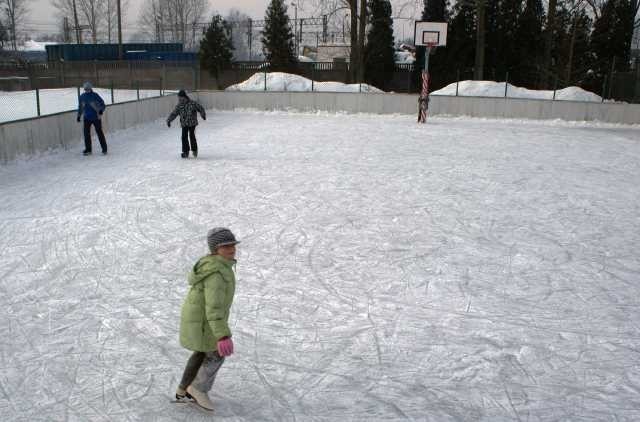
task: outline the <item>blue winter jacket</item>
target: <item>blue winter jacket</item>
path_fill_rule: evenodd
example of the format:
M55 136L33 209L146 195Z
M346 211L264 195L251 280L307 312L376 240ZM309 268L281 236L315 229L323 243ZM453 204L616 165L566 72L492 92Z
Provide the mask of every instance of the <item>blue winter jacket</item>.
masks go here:
M90 91L91 92L86 92L80 95L79 100L78 117L83 116L85 121L95 121L100 119L99 114L105 110L105 104L101 97L97 93Z

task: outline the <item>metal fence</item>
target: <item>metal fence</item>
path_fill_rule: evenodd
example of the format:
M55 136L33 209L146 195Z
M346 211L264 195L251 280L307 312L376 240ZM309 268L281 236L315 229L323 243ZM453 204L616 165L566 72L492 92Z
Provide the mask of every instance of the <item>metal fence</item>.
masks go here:
M21 90L9 92L0 92L0 123L53 114L61 112L78 110L78 99L82 91L78 83L75 87L62 88ZM106 105L157 97L176 92L175 90L167 90L162 88L162 82L158 80L137 80L132 83L133 89L116 88L113 83L106 82L94 88L94 92L101 96ZM23 83L20 79L17 83Z

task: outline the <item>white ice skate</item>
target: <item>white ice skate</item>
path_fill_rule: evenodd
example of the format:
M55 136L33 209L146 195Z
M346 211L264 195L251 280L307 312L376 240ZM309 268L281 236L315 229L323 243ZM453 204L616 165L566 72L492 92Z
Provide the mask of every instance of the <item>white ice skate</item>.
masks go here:
M187 387L186 391L193 399L197 405L204 409L209 411L213 411L214 409L213 405L209 398L207 394L196 389L190 385Z

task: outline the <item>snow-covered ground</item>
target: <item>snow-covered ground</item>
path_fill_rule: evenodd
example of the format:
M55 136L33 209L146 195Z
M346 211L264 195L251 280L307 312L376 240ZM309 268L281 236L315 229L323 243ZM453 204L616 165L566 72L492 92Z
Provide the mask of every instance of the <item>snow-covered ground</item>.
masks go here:
M191 406L168 403L189 354L177 342L180 305L187 290L186 273L206 249L205 232L213 226L228 225L240 236L237 293L230 320L237 352L223 366L211 395L216 408L215 420L254 421L421 420L437 421L640 420L640 154L639 127L547 122L431 118L427 125L416 125L412 116L301 114L244 112L209 112L210 118L198 127L199 159L179 159L179 129L167 129L162 120L109 136L109 156L81 157L81 147L0 167L0 413L5 421L204 421L212 418Z
M339 82L312 82L312 80L298 75L280 72L270 72L266 73L266 82L264 72L254 74L248 79L242 82L228 87L226 91L265 91L265 84L267 91L287 91L306 92L311 91L328 92L375 92L379 93L384 92L368 84L346 84Z
M505 97L505 82L464 80L459 82L458 87L458 96L464 96L493 97ZM569 87L555 91L555 100L598 102L602 102L602 98L594 93L585 90L579 87ZM541 99L550 100L554 99L554 90L532 90L515 86L507 83L507 89L506 96L510 98ZM432 92L432 95L456 95L456 83L452 83L442 89Z
M12 92L0 91L0 122L3 122L33 117L37 117L37 109L36 90L30 91L16 91ZM77 89L73 88L63 88L61 89L44 89L39 91L40 95L40 103L41 115L52 114L59 112L73 110L77 110L78 102ZM113 101L116 103L129 101L137 99L137 90L129 90L115 89ZM106 104L111 104L111 90L107 88L93 88L102 97ZM140 90L140 98L146 98L159 96L159 90Z

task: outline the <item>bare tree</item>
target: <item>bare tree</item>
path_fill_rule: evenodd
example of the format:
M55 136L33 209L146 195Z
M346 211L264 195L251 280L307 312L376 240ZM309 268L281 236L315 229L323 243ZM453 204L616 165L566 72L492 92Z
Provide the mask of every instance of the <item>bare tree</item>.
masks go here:
M117 0L103 0L104 4L104 17L106 28L106 40L110 43L117 40L118 19ZM129 7L129 0L121 0L121 26L125 25L126 12Z
M230 26L231 30L231 40L234 48L233 52L234 60L250 60L249 55L248 39L249 35L248 33L249 29L248 22L250 16L234 8L232 8L225 19Z
M79 0L78 6L91 32L92 39L92 43L96 44L98 41L99 34L105 15L105 8L106 2L103 0Z
M2 10L5 16L9 28L10 40L12 49L16 52L17 48L18 29L22 24L24 18L28 11L28 5L27 7L28 0L0 0L0 4L2 5Z
M195 49L199 40L200 35L197 31L199 24L203 22L208 8L208 4L207 0L146 0L141 9L138 21L144 32L150 34L154 34L157 41L164 42L169 41L183 43L187 49Z

